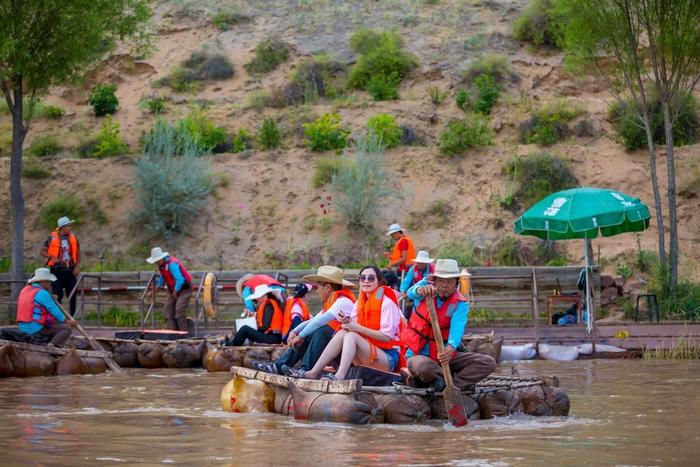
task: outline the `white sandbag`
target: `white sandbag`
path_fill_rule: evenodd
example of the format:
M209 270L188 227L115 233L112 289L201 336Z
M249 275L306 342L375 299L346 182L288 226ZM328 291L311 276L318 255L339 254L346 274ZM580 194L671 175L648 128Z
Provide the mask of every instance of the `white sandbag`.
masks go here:
M576 346L563 346L544 344L539 344L539 354L542 359L558 361L571 361L576 359L580 353Z
M521 345L503 345L501 349L500 361L529 360L534 359L536 355L536 351L532 343Z
M596 344L596 352L625 352L625 349L613 345L601 344ZM592 354L592 343L579 344L581 345L576 346L580 354L584 355L588 355Z

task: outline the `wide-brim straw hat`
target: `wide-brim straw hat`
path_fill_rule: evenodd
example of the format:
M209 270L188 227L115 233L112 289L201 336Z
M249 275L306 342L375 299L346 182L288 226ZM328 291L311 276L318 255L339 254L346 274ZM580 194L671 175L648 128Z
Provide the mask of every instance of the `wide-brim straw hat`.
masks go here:
M307 275L303 277L304 281L314 284L322 283L328 283L340 285L350 288L355 288L356 285L344 279L344 273L342 269L334 266L325 265L318 268L316 275Z
M156 247L151 250L151 254L149 258L148 257L146 261L150 264L153 264L162 259L170 255L169 254L168 252L164 252L160 247Z
M403 231L402 227L397 223L395 223L390 225L387 232L386 231L386 235L390 235L397 232L402 231Z
M31 283L45 281L50 281L52 282L57 280L56 276L52 274L48 268L37 268L35 271L34 276L29 279L27 283Z
M255 274L252 273L245 273L236 283L236 290L240 298L241 297L242 299L242 291L244 287L246 282Z
M280 301L282 300L281 291L277 289L271 287L266 284L262 284L257 286L254 290L252 294L247 297L247 300L255 300L259 299L263 297L269 293L273 293Z
M435 277L446 278L456 278L468 276L472 276L465 269L461 270L456 260L452 259L438 259L436 263L435 270L433 273L428 275L429 278Z
M419 250L413 262L418 263L423 263L428 264L432 263L435 259L430 258L428 252L424 250Z

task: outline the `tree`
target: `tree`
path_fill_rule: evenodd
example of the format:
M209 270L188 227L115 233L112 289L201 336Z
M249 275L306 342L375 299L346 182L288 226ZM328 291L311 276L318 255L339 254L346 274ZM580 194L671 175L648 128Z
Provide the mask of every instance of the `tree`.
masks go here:
M47 92L51 86L70 82L81 75L105 51L105 45L117 39L121 40L138 34L151 14L147 0L0 0L0 88L9 108L12 119L12 147L10 172L12 233L11 276L14 281L21 280L23 272L24 202L21 185L22 145L29 130L35 104L39 96ZM13 288L13 298L19 290L16 282Z
M676 201L675 163L672 131L679 111L690 97L700 78L700 3L696 0L560 0L560 7L567 20L565 28L565 48L573 62L594 64L598 75L607 81L616 97L621 100L624 92L629 93L636 104L637 118L646 133L648 152L658 231L659 256L663 267L668 274L667 287L675 291L678 281L678 260L679 254ZM663 111L666 148L668 221L669 227L668 255L666 251L666 236L664 226L664 213L658 181L656 153L650 118L650 96L658 96Z

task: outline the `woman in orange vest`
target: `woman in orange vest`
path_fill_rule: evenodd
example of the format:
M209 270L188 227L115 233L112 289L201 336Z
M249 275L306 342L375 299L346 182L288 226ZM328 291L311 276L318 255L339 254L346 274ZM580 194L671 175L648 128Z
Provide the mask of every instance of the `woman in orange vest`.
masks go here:
M283 343L287 344L287 337L292 329L294 329L301 323L310 319L310 314L305 299L305 297L309 290L309 286L303 283L298 283L295 287L292 297L287 299L283 315L282 336Z
M319 378L324 367L340 355L340 363L336 373L325 375L324 378L333 379L345 379L350 366L355 363L387 371L396 371L399 358L398 345L399 329L401 322L401 313L397 304L397 297L395 291L387 286L380 270L375 266L367 266L361 269L359 277L360 295L352 310L351 316L344 319L340 329L334 336L313 368L305 372L298 372L297 377L315 379Z
M388 270L396 267L398 276L401 277L402 273L407 272L413 263L416 256L416 252L413 240L409 236L404 234L400 224L391 224L386 234L392 238L395 242L394 246L391 252L384 255L389 259Z
M257 306L256 315L256 319L257 329L246 325L242 326L231 339L226 339L223 345L236 346L243 346L247 338L250 343L275 344L280 344L282 341L282 334L284 313L283 312L283 303L280 292L265 284L256 286L252 295L249 298L256 301Z

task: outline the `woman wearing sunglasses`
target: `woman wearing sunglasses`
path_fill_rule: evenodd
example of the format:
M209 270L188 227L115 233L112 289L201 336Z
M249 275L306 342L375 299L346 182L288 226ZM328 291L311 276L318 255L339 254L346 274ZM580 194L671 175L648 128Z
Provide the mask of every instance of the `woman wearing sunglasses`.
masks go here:
M293 375L301 378L318 379L324 367L340 355L341 360L335 375L327 374L323 378L336 379L345 379L351 364L363 365L386 371L397 371L399 356L397 347L401 313L397 304L397 297L395 291L385 285L384 277L376 266L366 266L360 271L359 280L360 292L358 300L354 305L351 315L344 317L342 326L329 343L313 368L307 371L298 371Z

